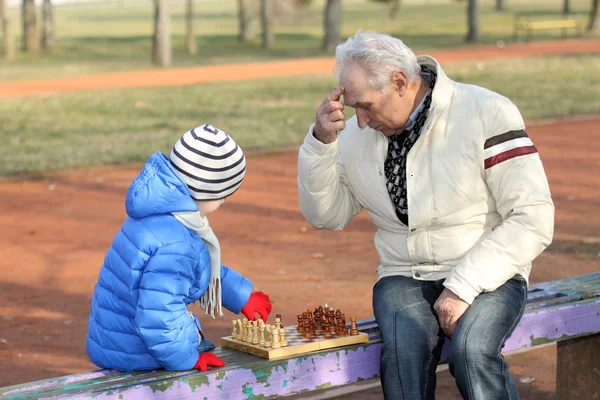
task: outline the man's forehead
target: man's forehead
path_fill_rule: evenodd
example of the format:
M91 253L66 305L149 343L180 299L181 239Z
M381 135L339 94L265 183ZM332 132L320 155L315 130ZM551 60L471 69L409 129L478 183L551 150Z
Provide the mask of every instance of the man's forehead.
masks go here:
M344 85L343 103L348 106L353 108L357 105L361 106L366 104L370 102L368 94L365 90L352 85L347 85L349 86ZM340 81L340 84L343 85L342 81Z

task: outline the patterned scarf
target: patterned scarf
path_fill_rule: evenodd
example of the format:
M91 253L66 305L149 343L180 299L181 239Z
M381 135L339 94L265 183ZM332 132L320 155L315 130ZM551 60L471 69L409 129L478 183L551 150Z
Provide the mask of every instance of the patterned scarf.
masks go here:
M421 75L425 80L429 80L431 89L424 99L423 106L410 127L406 129L400 134L389 137L389 141L387 158L385 164L385 172L388 192L390 196L395 209L396 214L402 223L408 226L408 209L407 196L406 165L407 155L420 136L424 124L428 116L432 98L432 94L436 79L436 72L425 66L421 66Z

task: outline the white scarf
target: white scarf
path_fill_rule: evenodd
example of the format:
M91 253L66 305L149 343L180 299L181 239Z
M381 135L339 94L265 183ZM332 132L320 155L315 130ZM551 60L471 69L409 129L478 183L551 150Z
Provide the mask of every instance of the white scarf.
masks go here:
M199 305L204 309L206 314L210 314L213 319L215 318L215 308L219 316L223 316L222 310L221 275L221 255L219 242L212 229L209 225L208 219L201 216L199 212L188 211L190 212L172 212L173 216L184 225L191 230L204 241L209 253L211 265L211 275L208 289L199 301Z

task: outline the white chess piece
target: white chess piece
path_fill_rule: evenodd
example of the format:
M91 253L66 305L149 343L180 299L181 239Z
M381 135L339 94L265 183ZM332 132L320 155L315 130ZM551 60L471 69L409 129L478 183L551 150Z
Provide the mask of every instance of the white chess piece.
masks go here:
M265 342L265 325L263 320L261 319L259 323L259 329L260 333L259 334L259 344L260 346L264 346Z
M232 335L231 335L234 340L237 338L237 324L236 320L232 320Z
M282 327L278 332L279 336L279 341L282 347L284 347L288 345L288 343L285 337L285 331Z
M248 334L248 321L245 317L243 320L243 332L241 340L244 342L247 342Z
M258 335L258 325L257 321L253 321L252 324L252 329L253 333L252 335L252 339L251 343L254 345L258 345L260 341L260 339Z
M272 342L271 347L275 349L280 348L281 346L279 339L279 330L276 326L272 331L271 333L272 337Z
M271 329L271 325L269 324L267 324L265 330L265 341L264 346L267 348L271 347L272 344L271 339L271 333L270 335Z
M236 336L236 340L242 340L243 330L242 322L241 319L237 319L237 327Z

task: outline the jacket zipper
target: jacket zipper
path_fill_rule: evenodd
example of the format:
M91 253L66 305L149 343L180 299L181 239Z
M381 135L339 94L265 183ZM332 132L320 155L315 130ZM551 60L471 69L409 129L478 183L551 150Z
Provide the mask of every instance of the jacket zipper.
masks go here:
M199 340L199 344L204 338L204 337L198 324L197 320L192 312L186 307L186 312L188 316L192 321L197 332Z

